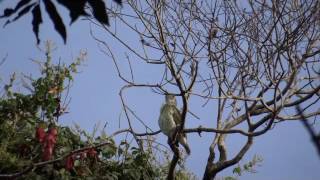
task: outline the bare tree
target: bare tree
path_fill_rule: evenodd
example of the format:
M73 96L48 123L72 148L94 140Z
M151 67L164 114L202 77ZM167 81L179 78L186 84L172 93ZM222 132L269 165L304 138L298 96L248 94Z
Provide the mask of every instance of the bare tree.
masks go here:
M101 50L112 58L119 76L127 84L119 91L131 133L143 149L140 137L131 126L130 109L126 104L123 94L124 90L131 88L150 88L156 93L177 95L181 100L183 105L181 111L182 124L176 132L199 133L203 132L214 133L211 143L203 179L214 179L219 172L237 163L241 160L253 143L254 137L267 133L274 125L285 121L304 120L315 118L320 114L319 94L320 62L320 2L316 0L254 0L242 1L220 0L174 0L170 1L160 0L149 0L145 1L129 0L123 3L124 9L109 9L110 15L114 20L114 28L108 28L102 24L93 21L126 47L128 51L136 56L139 60L128 59L131 77L127 78L115 55L104 40L92 33L93 37L100 43ZM189 104L190 97L196 97L203 98L206 102L214 101L218 108L212 111L212 124L216 127L205 127L201 126L188 129L184 128L186 118L192 110ZM160 80L156 80L152 83L140 83L135 77L134 70L130 64L141 62L153 66L158 66L164 73L158 75ZM228 157L228 148L224 143L230 133L237 133L246 137L246 141L234 157ZM167 179L174 179L174 171L180 156L174 146L170 146L174 155L171 162ZM125 29L140 38L140 43L129 44L118 29ZM294 111L298 104L301 108L299 112ZM177 144L176 138L172 143Z

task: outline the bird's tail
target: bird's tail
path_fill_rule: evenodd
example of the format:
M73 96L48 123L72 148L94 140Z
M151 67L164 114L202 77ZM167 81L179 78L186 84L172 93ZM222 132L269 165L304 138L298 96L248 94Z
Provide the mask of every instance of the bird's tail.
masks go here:
M185 148L187 154L190 155L191 152L189 146L187 142L187 139L185 135L180 135L179 139L179 143Z

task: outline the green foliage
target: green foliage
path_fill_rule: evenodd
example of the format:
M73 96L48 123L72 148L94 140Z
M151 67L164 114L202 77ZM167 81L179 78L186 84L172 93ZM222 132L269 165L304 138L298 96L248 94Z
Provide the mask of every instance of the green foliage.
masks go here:
M229 176L227 177L225 177L224 180L236 180L236 178Z
M5 93L0 100L0 174L9 174L21 172L32 164L36 164L43 161L43 156L46 152L47 146L53 149L52 155L50 155L51 160L60 159L54 163L48 163L44 165L38 166L31 171L19 175L17 179L60 179L64 180L75 179L104 179L113 180L165 179L168 168L168 161L162 164L157 161L151 147L143 151L123 140L118 146L115 141L106 134L102 132L98 137L94 133L90 134L76 126L75 130L58 124L58 120L65 112L66 107L63 107L61 100L64 95L64 91L68 88L68 82L73 81L72 75L77 72L77 67L81 64L84 54L80 55L78 59L70 65L60 64L54 65L51 61L50 49L48 45L46 56L46 61L41 63L41 76L36 79L29 78L30 82L29 93L21 93L13 91L13 87L15 76L12 76L11 80L5 87ZM177 179L189 179L194 176L181 167L177 172ZM56 130L57 134L50 142L47 140L53 128ZM69 153L79 149L85 149L75 153ZM39 133L45 136L44 140L40 137ZM106 145L100 146L103 142Z
M236 176L241 176L244 172L255 173L256 173L255 167L260 166L260 165L263 160L261 156L255 155L254 155L253 159L246 163L241 166L241 165L236 166L233 170L233 174L238 175ZM231 177L227 177L232 179L232 178L236 179L237 178Z

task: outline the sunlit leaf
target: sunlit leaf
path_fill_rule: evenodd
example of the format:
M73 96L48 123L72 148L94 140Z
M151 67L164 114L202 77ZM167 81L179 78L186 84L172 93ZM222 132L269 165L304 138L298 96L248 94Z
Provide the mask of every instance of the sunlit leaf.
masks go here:
M237 167L233 169L233 173L238 175L241 176L241 171L242 171L240 166Z

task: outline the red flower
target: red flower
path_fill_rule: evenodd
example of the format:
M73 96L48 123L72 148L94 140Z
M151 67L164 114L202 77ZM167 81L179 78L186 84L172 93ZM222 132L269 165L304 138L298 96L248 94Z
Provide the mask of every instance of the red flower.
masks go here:
M44 129L45 128L39 127L37 127L36 130L36 139L41 143L43 143L45 139L46 135L46 133Z
M54 136L57 136L58 132L56 128L50 128L48 132L50 134Z
M50 128L47 135L46 136L44 144L43 151L42 159L45 161L47 161L51 159L53 155L53 151L56 143L57 132L58 133L56 128Z

